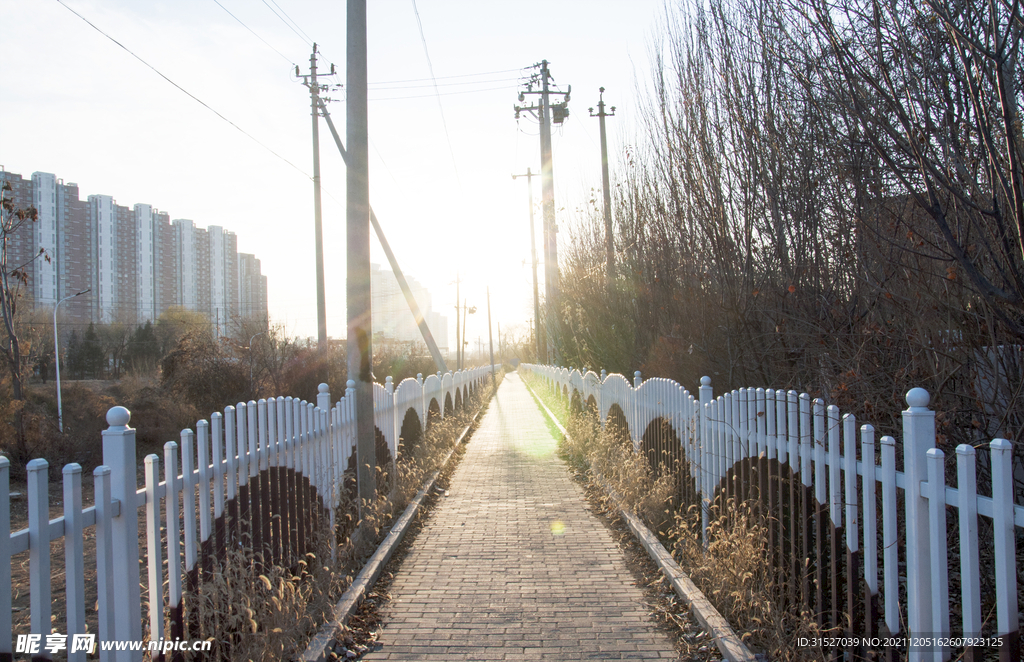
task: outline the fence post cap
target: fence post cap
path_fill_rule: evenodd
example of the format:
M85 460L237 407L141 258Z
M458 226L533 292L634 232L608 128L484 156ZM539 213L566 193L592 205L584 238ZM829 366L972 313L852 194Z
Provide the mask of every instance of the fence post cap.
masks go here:
M30 472L44 471L48 469L49 465L45 459L41 458L37 458L27 462L26 469Z
M354 380L350 379L348 381L347 379L346 387L349 388L355 388L356 384Z
M385 382L388 383L393 383L393 377L391 376L387 376ZM326 385L322 385L320 386L324 386Z
M63 467L62 474L66 475L78 473L82 473L82 467L77 463L69 463Z
M130 421L131 412L123 406L115 406L108 410L106 416L106 420L110 428L127 428Z
M1012 444L1009 440L1002 438L995 438L990 443L990 449L994 450L1007 451L1011 450Z
M910 408L924 408L928 406L930 399L930 395L924 388L916 387L907 392L905 399Z
M329 387L327 383L320 383L318 386L318 392L321 393L328 393L329 391Z
M710 386L711 382L711 378L708 376L702 376L700 380L701 387L702 386Z
M93 473L94 477L99 476L109 476L111 473L111 468L106 465L99 465L94 469Z

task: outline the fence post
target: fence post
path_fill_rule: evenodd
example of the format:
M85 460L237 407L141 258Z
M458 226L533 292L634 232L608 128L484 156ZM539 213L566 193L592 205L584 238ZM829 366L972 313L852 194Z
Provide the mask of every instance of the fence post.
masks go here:
M640 371L635 371L634 374L632 400L631 415L632 419L629 423L629 430L633 451L637 452L641 445L643 431L639 430L640 410L641 406L640 401L635 391L643 384L642 376ZM638 439L633 440L634 431L639 435ZM567 398L566 404L569 404L570 398Z
M710 376L703 376L700 381L699 393L700 407L700 465L699 469L701 501L701 513L702 543L706 551L708 547L708 523L709 516L708 475L706 469L706 463L708 459L708 450L707 445L709 441L708 428L708 413L707 409L712 399L713 390L711 384Z
M10 587L12 583L10 557L10 515L9 482L10 462L8 458L0 456L0 587ZM12 633L13 629L12 618L11 591L0 588L0 654L8 654L13 658L13 640Z
M908 409L903 412L903 443L904 469L906 476L906 520L908 629L911 636L925 635L933 630L931 607L931 566L929 550L930 526L928 514L928 500L922 490L922 484L927 478L927 452L935 444L935 413L927 408L931 396L922 388L913 388L906 395ZM909 659L913 662L925 659L925 651L911 649Z
M33 459L27 465L28 526L29 532L30 619L31 632L46 635L51 631L51 575L49 521L48 462L44 459ZM48 659L50 655L44 655L42 659Z
M1000 652L1000 660L1020 659L1019 622L1015 558L1014 491L1012 461L1012 443L1006 439L996 438L990 444L992 467L992 488L997 610L997 634L1004 639Z
M111 469L111 498L120 502L120 513L111 521L111 567L119 570L112 575L113 601L112 635L114 639L125 641L142 641L142 634L139 553L136 447L136 431L129 427L130 413L128 409L117 406L110 409L105 417L109 427L102 432L103 464ZM143 659L141 651L114 651L114 658L118 662Z

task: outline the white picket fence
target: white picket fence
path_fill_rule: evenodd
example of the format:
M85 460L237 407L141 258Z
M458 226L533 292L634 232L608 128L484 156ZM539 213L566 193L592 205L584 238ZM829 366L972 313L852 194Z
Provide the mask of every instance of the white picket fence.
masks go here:
M197 572L201 551L214 543L217 527L231 507L253 509L251 534L275 560L287 559L288 549L295 551L301 535L311 534L316 517L327 519L333 532L346 463L355 449L355 384L349 381L347 393L332 406L327 384L320 385L315 404L289 396L238 404L197 423L196 430L182 430L180 445L172 441L164 445L163 481L158 454L144 459L145 486L138 488L135 435L127 408L113 407L107 414L108 429L102 432L103 464L94 470L94 506L83 507L81 466L72 463L63 468L63 516L49 520L48 462L36 458L27 465L28 528L11 533L9 459L0 456L0 661L14 659L14 634L12 620L12 556L29 552L30 633L45 636L51 632L51 540L65 539L66 639L86 631L84 530L95 526L98 641L142 641L144 634L151 641L183 637L181 611L190 573ZM403 380L396 389L389 376L385 385L374 384L374 420L395 459L402 422L411 408L425 430L433 403L441 417L458 401L463 404L491 369L474 369ZM139 510L143 510L147 534L146 559L150 611L143 615L140 584ZM284 526L265 509L272 498L292 508L293 527ZM109 651L101 654L101 660L142 660L142 651ZM161 530L163 524L168 558L165 571ZM85 661L85 653L67 653L70 661ZM330 535L332 559L336 559L336 536ZM165 634L165 616L171 621L171 632ZM313 503L295 503L303 495ZM255 516L262 507L266 518Z
M594 405L604 426L614 405L620 409L637 452L649 425L659 419L668 423L677 435L701 501L705 541L711 503L722 491L735 490L744 464L771 486L765 498L785 497L778 487L787 476L800 483L832 527L831 539L845 541L848 580L862 573L866 586L865 615L861 624L837 604L845 590L852 606L853 583L847 588L833 586L831 604L817 604L819 616L825 611L842 612L831 624L857 635L879 635L876 621L885 618L882 634L983 639L979 520L986 517L992 525L996 622L997 641L983 641L975 649L1000 648L1000 659L1019 659L1019 627L1016 538L1024 527L1024 507L1014 504L1012 444L1004 438L990 442L991 497L978 494L976 482L976 448L964 444L956 447L956 487L946 485L945 453L936 446L935 412L928 408L930 394L918 387L907 392L902 431L903 471L896 471L897 439L883 435L877 456L874 427L868 424L858 427L854 416L796 391L744 387L714 398L709 377L703 377L696 398L673 380L657 378L643 381L637 371L632 385L621 375L524 364L519 369L539 375L562 396ZM957 514L960 596L949 596L950 546L947 540L947 507ZM787 528L781 513L772 513L770 526L776 558L784 558ZM949 660L950 645L909 647L910 660ZM951 600L958 600L961 623L950 626ZM814 580L819 603L828 578L816 573ZM807 522L793 524L790 549L796 550L798 531ZM906 622L901 622L900 588L906 591ZM898 550L905 543L906 569L900 572ZM825 559L835 577L843 559ZM818 553L824 548L823 529L818 529ZM897 492L902 492L905 512L899 514ZM881 532L876 500L881 491ZM815 559L797 559L813 567Z

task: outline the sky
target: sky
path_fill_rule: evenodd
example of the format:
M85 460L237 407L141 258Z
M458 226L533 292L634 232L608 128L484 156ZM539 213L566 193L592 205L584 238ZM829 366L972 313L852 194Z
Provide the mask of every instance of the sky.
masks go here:
M310 97L294 70L308 71L312 41L319 45L321 73L333 63L339 74L322 82L345 84L345 3L304 0L187 0L141 2L126 0L0 0L0 91L0 166L26 177L39 170L79 184L81 196L108 194L125 207L144 202L201 227L219 225L238 234L238 251L257 255L267 278L271 322L283 324L288 336L317 336ZM546 58L558 89L572 88L569 119L552 133L557 221L563 228L601 185L598 119L588 116L602 86L617 115L607 120L612 178L617 157L636 135L641 92L650 76L649 54L664 7L661 0L563 0L533 1L375 0L368 3L370 200L403 271L431 290L434 309L449 317L454 344L455 279L462 278L461 294L484 313L489 286L495 326L526 329L533 312L527 183L510 175L540 170L538 125L528 114L516 121L513 108L527 68ZM345 336L345 169L322 119L320 139L328 332L333 338ZM344 140L344 88L330 93L332 118ZM470 315L468 339L487 338L487 315ZM540 255L540 181L533 182ZM71 12L71 8L151 66L146 65ZM387 268L387 259L373 238L370 259Z

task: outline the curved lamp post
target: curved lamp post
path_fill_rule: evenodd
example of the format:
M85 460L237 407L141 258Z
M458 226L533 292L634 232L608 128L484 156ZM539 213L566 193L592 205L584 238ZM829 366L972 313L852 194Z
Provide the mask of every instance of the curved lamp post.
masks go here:
M61 303L68 300L90 292L92 288L88 288L71 295L70 295L58 301L54 308L53 316L54 330L55 357L57 392L58 417L59 429L63 434L62 413L61 386L60 377L60 364L58 343L57 322L57 311Z

